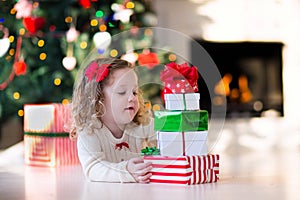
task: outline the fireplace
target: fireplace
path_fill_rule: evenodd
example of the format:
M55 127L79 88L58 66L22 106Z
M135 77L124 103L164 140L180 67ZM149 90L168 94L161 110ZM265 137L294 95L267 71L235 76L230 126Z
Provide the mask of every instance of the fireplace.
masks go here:
M224 86L224 90L218 92L218 82L215 83L214 94L210 95L203 79L199 78L199 91L201 95L200 105L202 110L203 109L210 111L211 107L215 102L212 98L217 97L219 92L226 96L227 102L227 117L258 117L267 111L275 111L279 116L283 116L283 100L282 77L282 52L283 44L278 42L212 42L197 40L197 45L199 44L203 47L213 60L220 72ZM201 63L201 57L195 47L195 43L192 43L192 64Z

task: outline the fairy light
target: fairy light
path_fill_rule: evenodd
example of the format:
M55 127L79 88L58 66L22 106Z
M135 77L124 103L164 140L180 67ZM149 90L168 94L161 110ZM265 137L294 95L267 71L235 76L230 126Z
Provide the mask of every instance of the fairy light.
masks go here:
M82 41L80 44L80 48L82 49L86 49L87 47L87 42L86 41Z
M168 57L169 61L175 61L177 58L175 54L170 54Z
M21 108L19 111L18 109L18 116L22 117L23 115L24 117L24 112Z
M65 105L69 104L69 100L67 99L63 99L62 102L63 105Z
M33 8L38 8L39 7L39 3L38 2L34 2L33 4Z
M13 98L16 100L20 99L20 93L18 92L14 92L13 94Z
M108 26L112 28L116 26L110 22L108 22Z
M52 32L54 32L56 28L56 26L54 25L50 25L49 30Z
M10 49L9 51L9 55L12 56L15 54L15 50L14 49Z
M154 110L152 111L156 111L160 110L160 105L156 104L154 105L153 105L152 109Z
M103 32L107 30L107 26L103 24L102 23L99 27L99 29L102 33Z
M110 56L112 57L116 57L118 55L118 51L116 49L112 49L110 52Z
M132 2L127 2L126 4L126 8L129 9L133 9L135 6L136 5Z
M73 21L72 17L69 16L65 18L65 22L67 23L71 23Z
M16 14L17 10L14 8L13 7L10 11L11 16L12 15Z
M10 43L13 43L15 38L14 36L9 36L9 39Z
M26 29L22 28L19 30L19 35L24 35L26 31L24 30Z
M95 14L96 17L101 18L104 16L104 12L100 10L98 10Z
M98 20L94 19L92 19L90 23L91 26L97 26L98 24Z
M12 57L9 55L8 54L5 58L5 60L9 61L9 59L10 61Z
M54 85L59 86L61 83L61 79L59 78L55 78L54 81Z
M45 42L43 41L45 40L39 40L38 42L38 46L41 47L43 47Z
M46 53L41 53L39 57L41 61L42 60L45 60L47 56Z

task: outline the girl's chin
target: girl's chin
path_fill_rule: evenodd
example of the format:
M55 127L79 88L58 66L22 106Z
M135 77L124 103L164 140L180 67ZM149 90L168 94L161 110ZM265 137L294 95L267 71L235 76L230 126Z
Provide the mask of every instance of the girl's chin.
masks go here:
M132 121L134 118L134 116L127 116L125 117L121 120L120 120L122 124L127 124L131 122L132 122Z

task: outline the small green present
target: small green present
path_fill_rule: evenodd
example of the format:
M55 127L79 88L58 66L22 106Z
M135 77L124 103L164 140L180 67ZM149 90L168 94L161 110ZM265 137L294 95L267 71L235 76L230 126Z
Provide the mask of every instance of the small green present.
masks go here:
M155 111L154 114L154 128L156 131L175 132L196 131L203 131L208 130L208 112L205 110L198 110L196 111Z

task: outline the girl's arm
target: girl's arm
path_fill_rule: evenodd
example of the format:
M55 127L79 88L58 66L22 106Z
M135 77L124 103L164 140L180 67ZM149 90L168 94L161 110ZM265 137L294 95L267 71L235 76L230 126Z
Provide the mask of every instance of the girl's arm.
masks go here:
M136 182L132 175L128 172L127 168L127 162L129 161L125 161L118 163L112 163L105 160L105 156L101 148L97 138L93 135L88 135L83 133L81 136L79 133L79 137L77 143L78 151L78 155L85 175L88 179L92 181L115 182Z

